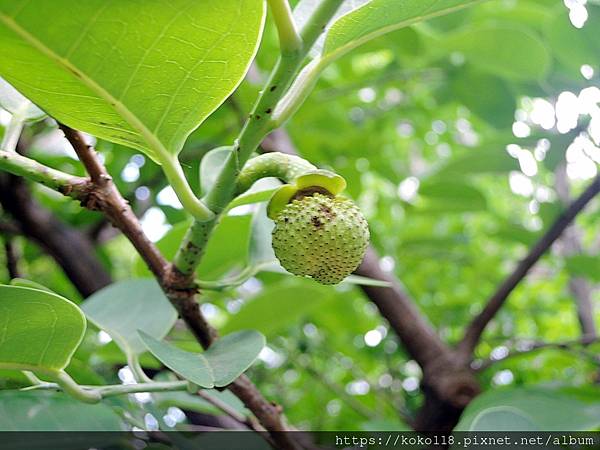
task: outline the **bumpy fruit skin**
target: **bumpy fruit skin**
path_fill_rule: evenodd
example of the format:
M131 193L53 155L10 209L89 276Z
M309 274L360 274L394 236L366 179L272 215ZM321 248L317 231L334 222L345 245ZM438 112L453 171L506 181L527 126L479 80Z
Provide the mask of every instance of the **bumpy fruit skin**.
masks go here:
M334 198L318 193L293 200L276 216L272 239L274 251L282 266L291 273L301 276L309 276L323 284L337 284L353 272L363 259L370 237L367 222L358 207L350 200L338 197Z

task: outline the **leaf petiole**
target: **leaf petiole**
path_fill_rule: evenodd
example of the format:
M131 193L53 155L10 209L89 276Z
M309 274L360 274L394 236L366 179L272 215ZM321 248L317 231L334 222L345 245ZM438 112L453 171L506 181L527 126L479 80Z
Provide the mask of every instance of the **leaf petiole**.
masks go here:
M15 152L18 142L20 136L23 129L26 120L19 115L13 114L6 128L2 141L0 145L0 150L8 152Z
M164 172L171 186L175 192L184 209L194 217L197 221L202 222L210 221L215 215L195 194L191 188L187 180L177 156L162 154L160 160Z

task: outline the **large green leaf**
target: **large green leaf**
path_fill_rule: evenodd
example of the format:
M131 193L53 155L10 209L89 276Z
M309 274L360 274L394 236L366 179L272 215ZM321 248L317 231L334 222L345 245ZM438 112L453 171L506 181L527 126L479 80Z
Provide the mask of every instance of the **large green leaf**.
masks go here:
M475 27L470 27L451 35L443 35L438 37L439 43L446 51L457 51L462 53L471 64L488 73L512 80L535 80L542 79L548 71L551 59L550 53L543 41L529 30L509 24L488 24ZM498 45L499 41L503 45Z
M89 320L95 325L108 333L126 353L140 354L146 350L137 333L138 329L158 339L162 339L167 334L174 324L177 318L177 313L166 297L155 280L151 279L134 279L113 284L95 293L84 302L82 308Z
M62 393L56 393L36 391L27 392L9 391L0 392L0 431L124 431L124 426L118 415L107 405L102 403L93 405L83 403ZM94 445L86 440L88 445L84 447L82 442L78 442L79 447L70 447L67 442L52 441L55 445L49 444L48 440L51 436L45 433L42 437L45 441L46 446L41 448L87 448ZM101 436L99 442L97 437L96 445L106 444L107 436ZM4 435L2 448L8 448L8 435ZM21 440L21 447L14 448L34 448L28 441L26 447ZM67 437L71 442L79 437L71 435ZM22 440L23 436L19 434L18 438ZM63 441L66 436L62 435Z
M332 25L327 34L324 45L322 58L332 60L346 53L350 50L376 37L427 19L449 13L480 2L482 0L407 0L400 2L396 0L373 0L354 10L340 18Z
M85 317L79 308L68 300L50 292L24 287L0 285L0 367L10 368L14 367L32 370L38 369L62 370L69 364L72 356L82 340L86 327Z
M594 389L588 389L537 387L517 387L500 389L487 391L475 399L466 409L456 429L462 431L476 430L497 431L505 431L511 427L517 427L521 430L552 431L568 430L573 431L584 431L597 428L600 424L600 393Z
M0 0L0 75L52 116L71 126L108 140L139 149L158 160L180 151L187 136L231 94L243 77L256 51L264 20L264 2L260 0L191 1L187 0L154 1L130 0L88 0L81 2L66 0L47 0L32 2L25 0Z
M180 349L168 343L157 340L142 331L138 333L149 351L168 367L186 379L204 388L222 387L228 385L246 370L254 362L265 345L265 339L263 335L255 331L248 330L234 333L219 339L207 350L201 354L192 353Z

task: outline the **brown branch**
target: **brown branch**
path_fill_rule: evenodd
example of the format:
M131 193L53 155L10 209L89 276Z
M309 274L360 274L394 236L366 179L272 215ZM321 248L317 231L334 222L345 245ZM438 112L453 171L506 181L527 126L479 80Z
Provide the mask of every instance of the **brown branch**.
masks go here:
M355 273L358 275L390 283L392 287L361 286L361 288L372 302L376 305L381 313L388 321L406 348L411 357L424 368L444 354L449 354L450 350L440 339L399 283L391 274L383 271L379 265L379 258L375 250L370 246L362 263Z
M525 277L529 271L560 236L572 221L597 194L600 190L600 174L591 184L555 221L539 240L526 257L519 263L515 269L504 281L490 298L484 308L469 324L461 341L457 347L462 358L469 360L480 338L486 327L505 302L514 289Z
M20 178L3 174L0 177L0 202L5 212L13 217L18 226L17 231L37 244L48 254L54 258L79 292L85 297L110 284L111 276L97 257L94 248L89 239L77 229L71 227L59 219L51 212L38 203L33 197L26 183Z
M19 253L15 246L13 239L9 236L5 236L4 241L4 246L6 261L6 265L8 273L10 279L18 278L22 277L21 273L19 269Z
M0 234L11 236L21 235L22 231L18 225L18 224L11 222L6 221L2 221L1 223L0 221Z
M155 276L160 279L164 278L168 267L168 263L144 233L140 223L127 202L123 199L108 173L92 147L86 144L80 133L62 124L58 124L71 144L78 157L90 175L91 184L86 191L82 192L79 199L84 207L93 210L102 211L116 227L120 229L123 233L132 243Z
M594 307L592 299L592 287L586 278L574 276L570 276L568 284L570 292L574 299L576 305L578 318L581 330L583 336L597 336L597 331L594 316ZM566 257L583 253L581 233L574 223L564 233L560 241L562 245L562 254ZM555 189L561 202L566 206L571 200L569 179L567 175L566 166L566 162L559 164L555 171Z
M524 346L527 348L513 350L503 357L496 359L490 358L473 363L474 369L478 372L480 372L499 362L503 362L510 358L526 355L544 349L556 349L568 351L576 351L576 347L585 347L600 342L600 338L595 336L585 336L579 339L561 342L531 342ZM590 357L597 363L600 364L600 358L596 355L591 355L586 353L585 356Z
M93 174L94 180L86 195L81 198L82 204L91 209L101 210L118 229L130 240L159 282L169 300L174 306L197 340L206 349L216 339L217 333L203 317L196 299L197 289L192 280L182 275L165 259L157 248L145 235L139 222L130 206L120 193L93 148L85 143L80 133L60 123L60 126L86 169ZM228 387L245 405L271 434L272 439L276 442L279 448L286 450L296 450L298 447L289 434L278 432L289 431L283 420L282 413L279 407L267 401L260 393L256 386L243 374Z

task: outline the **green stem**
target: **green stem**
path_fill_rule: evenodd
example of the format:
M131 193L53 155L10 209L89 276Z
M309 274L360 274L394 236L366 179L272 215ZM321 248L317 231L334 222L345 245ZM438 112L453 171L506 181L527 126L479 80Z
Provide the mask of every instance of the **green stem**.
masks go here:
M68 380L64 379L55 383L44 383L26 388L24 390L54 390L61 389L79 400L89 403L96 403L105 398L122 395L140 393L162 392L183 391L187 390L189 382L184 380L178 381L141 383L137 384L99 386L81 386L76 384L66 373L61 372L68 377Z
M184 380L180 381L157 382L123 385L117 385L103 386L96 389L101 394L102 398L127 394L159 392L184 391L187 390L188 382Z
M43 165L34 160L16 153L16 148L24 125L24 121L19 115L14 114L5 130L4 136L0 145L0 169L15 175L23 177L42 184L54 190L62 192L63 194L75 197L78 193L75 187L86 184L86 179L70 175Z
M200 289L218 291L224 290L225 289L239 286L245 282L253 276L260 270L260 266L248 266L239 273L239 274L229 278L225 278L217 281L212 281L196 280L196 283Z
M44 381L38 378L33 372L29 371L22 371L23 375L28 379L28 381L35 385L45 384L44 383Z
M285 96L281 99L273 113L273 119L278 126L283 126L286 121L299 109L313 89L321 73L326 66L321 58L316 58L304 67L289 89Z
M86 390L75 382L67 373L62 370L54 372L54 378L58 386L64 391L76 399L85 403L97 403L101 401L102 395L96 390ZM41 388L47 385L40 385Z
M302 40L297 31L289 4L287 0L267 0L274 19L278 32L280 47L282 53L287 53L299 50L302 46Z
M9 152L15 152L16 147L18 143L19 138L23 129L25 121L17 114L13 114L5 130L3 138L0 147L1 150Z
M0 150L0 169L18 176L21 176L44 185L52 189L72 197L77 198L78 194L77 188L87 184L87 179L70 175L43 165L34 160L11 151L6 151Z
M161 160L162 168L171 186L175 192L184 209L193 216L196 221L209 221L214 218L214 213L198 198L192 190L186 178L177 156L173 155L162 155Z
M137 354L129 353L127 355L127 363L134 376L134 377L137 382L146 383L153 382L146 374L143 370L140 364L139 358Z
M278 152L273 152L260 155L248 161L238 176L236 196L248 190L257 181L262 178L269 177L277 178L284 183L290 183L297 177L309 171L316 170L316 167L304 159L294 155L290 155Z
M237 176L246 162L268 133L278 125L271 115L298 73L307 54L335 12L341 4L343 0L323 0L300 32L303 43L301 47L294 51L282 53L258 98L235 143L232 152L227 158L214 186L206 197L206 201L212 211L219 216L224 210L235 194ZM173 261L178 270L185 275L191 275L200 262L210 235L219 218L203 222L196 220L189 229Z

